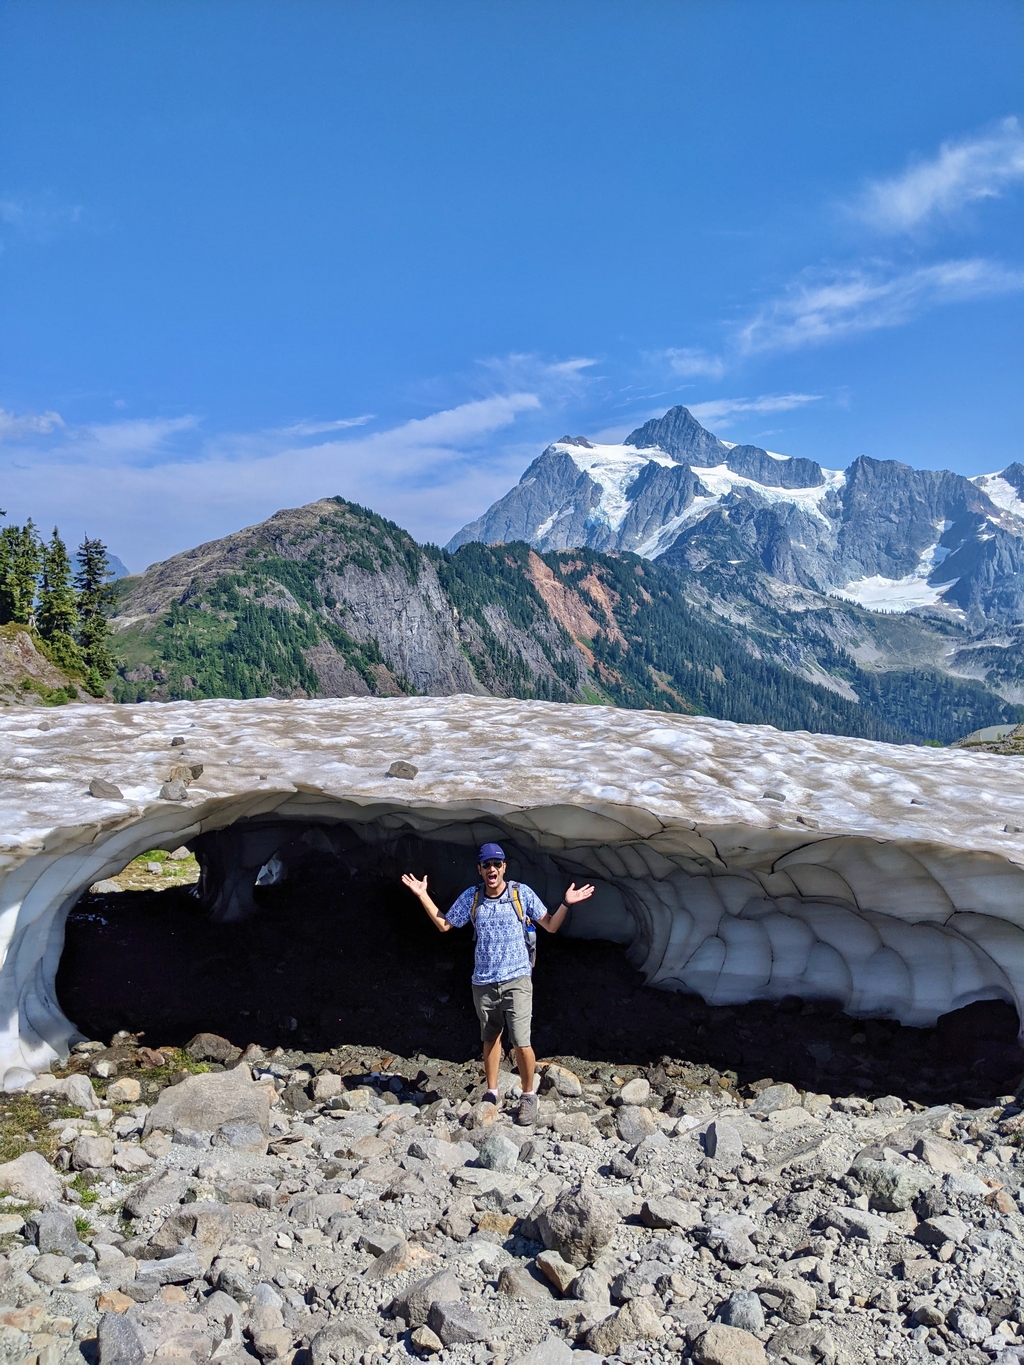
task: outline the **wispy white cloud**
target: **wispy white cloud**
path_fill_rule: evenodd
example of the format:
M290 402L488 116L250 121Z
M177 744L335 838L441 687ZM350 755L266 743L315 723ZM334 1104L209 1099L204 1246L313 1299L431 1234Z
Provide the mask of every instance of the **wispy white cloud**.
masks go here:
M721 379L726 371L726 363L721 356L711 355L699 348L670 348L661 353L662 358L666 361L672 373L683 378L698 378Z
M950 216L971 202L1000 197L1009 186L1024 180L1024 131L1016 117L1008 117L988 131L943 143L936 157L912 165L898 176L870 182L851 206L852 214L884 234L910 231L940 217Z
M260 431L204 437L196 418L158 419L46 430L29 422L20 441L6 444L2 469L6 505L12 520L31 515L42 524L58 524L72 540L84 529L101 535L134 570L182 549L263 519L277 510L337 494L372 507L404 525L419 539L444 540L514 482L537 450L512 431L519 418L542 410L541 396L526 390L478 398L374 433L334 434L331 439L310 442L294 433ZM192 437L174 448L174 437Z
M58 203L52 196L0 196L0 225L29 240L38 243L46 243L65 231L81 223L83 216L82 206Z
M33 435L47 434L59 427L64 427L64 423L59 413L52 411L36 414L15 414L0 407L0 443Z
M788 411L821 400L821 395L798 393L788 393L715 400L689 405L690 412L701 422L714 422L728 426L730 418L737 414L753 413L758 414Z
M326 421L303 421L279 429L282 435L291 436L313 436L363 426L373 420L374 414L366 414L351 418Z
M736 332L737 349L743 355L796 349L905 323L927 309L944 304L1006 294L1024 289L1024 270L1008 268L998 262L982 258L945 261L901 271L890 267L853 268L843 272L805 271L777 298L770 302Z

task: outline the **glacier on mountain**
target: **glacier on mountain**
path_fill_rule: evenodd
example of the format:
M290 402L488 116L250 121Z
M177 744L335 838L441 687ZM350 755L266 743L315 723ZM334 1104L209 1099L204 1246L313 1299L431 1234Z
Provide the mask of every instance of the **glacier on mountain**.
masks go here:
M976 628L1024 621L1024 467L1018 464L972 479L946 471L928 471L862 456L842 472L810 460L723 441L704 429L686 408L676 407L630 434L621 445L595 444L583 437L565 437L547 447L513 488L448 542L450 551L474 539L489 543L525 540L541 552L586 547L605 552L630 552L700 573L709 565L749 564L779 580L880 611L905 612L926 608Z

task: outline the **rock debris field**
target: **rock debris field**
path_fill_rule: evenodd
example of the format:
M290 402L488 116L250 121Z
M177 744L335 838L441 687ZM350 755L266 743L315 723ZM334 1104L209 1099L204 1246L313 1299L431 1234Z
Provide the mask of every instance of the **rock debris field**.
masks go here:
M349 1046L319 1053L236 1047L220 1036L200 1033L184 1050L151 1049L126 1032L110 1041L78 1043L67 1066L5 1099L4 1153L23 1141L28 1150L0 1165L0 1355L14 1365L144 1365L145 1361L375 1365L421 1359L464 1365L590 1365L602 1359L644 1365L687 1359L706 1365L891 1361L1015 1362L1024 1358L1024 1258L1019 1137L1024 1107L1010 1095L983 1109L805 1092L767 1078L738 1090L666 1058L647 1068L551 1061L544 1064L538 1122L518 1127L513 1078L503 1071L500 1106L483 1103L478 1064L385 1056Z

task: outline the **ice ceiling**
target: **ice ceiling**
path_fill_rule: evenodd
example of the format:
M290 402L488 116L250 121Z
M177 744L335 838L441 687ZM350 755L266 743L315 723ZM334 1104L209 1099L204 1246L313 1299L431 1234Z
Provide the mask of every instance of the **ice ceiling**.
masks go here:
M389 855L411 846L447 859L464 848L466 880L472 879L472 847L486 837L510 841L520 875L555 901L570 877L596 881L598 894L567 932L620 942L651 985L697 993L716 1005L792 995L838 1000L849 1013L921 1025L977 999L1004 998L1024 1017L1024 788L1019 759L903 746L654 713L460 696L447 698L221 701L14 711L0 718L0 951L0 1075L5 1089L17 1089L67 1051L78 1035L57 1004L54 987L67 914L83 890L144 850L195 841L204 863L204 890L216 918L242 918L251 908L251 883L276 847L306 837L327 841L339 825ZM177 801L160 796L174 769L189 773L203 768ZM395 760L416 766L412 780L386 776ZM116 786L121 798L90 795L95 778Z

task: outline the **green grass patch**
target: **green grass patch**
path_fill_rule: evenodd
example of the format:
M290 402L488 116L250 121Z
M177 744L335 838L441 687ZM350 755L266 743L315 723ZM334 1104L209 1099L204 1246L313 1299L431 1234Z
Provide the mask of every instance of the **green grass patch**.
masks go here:
M0 1163L12 1160L28 1151L37 1151L50 1160L59 1146L59 1132L49 1129L48 1124L57 1119L81 1118L82 1111L76 1107L55 1103L45 1095L14 1093L0 1096Z

